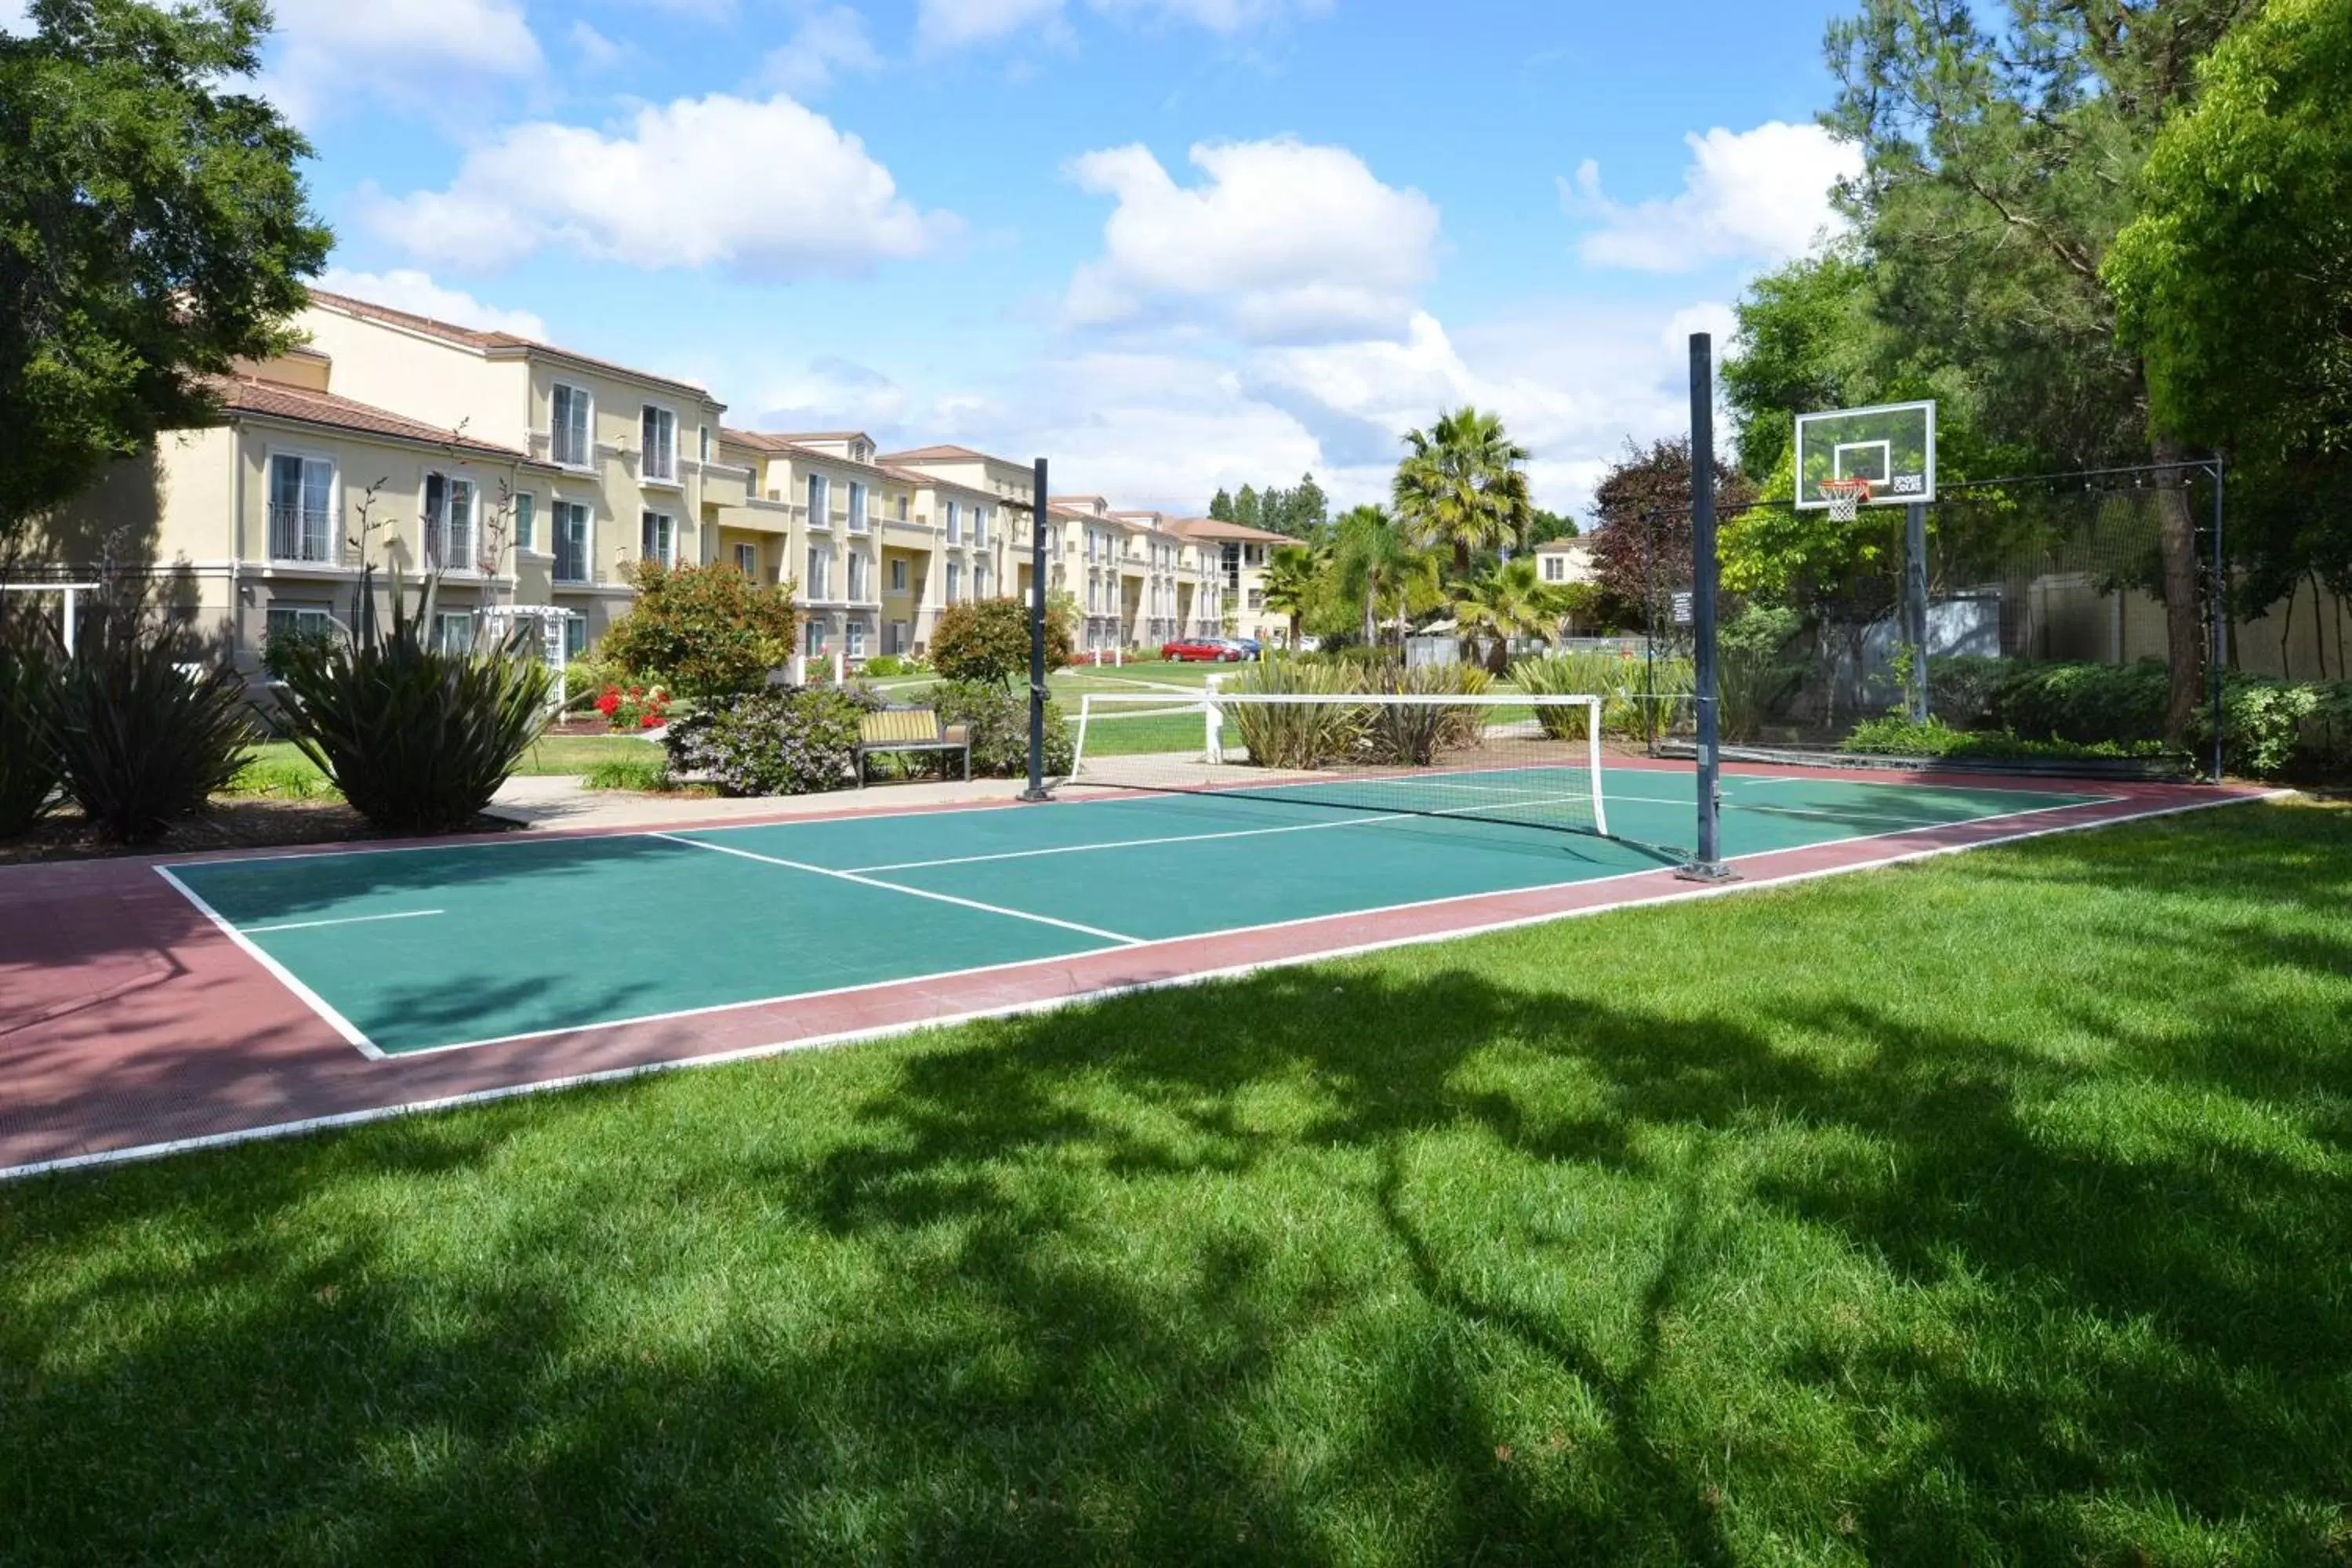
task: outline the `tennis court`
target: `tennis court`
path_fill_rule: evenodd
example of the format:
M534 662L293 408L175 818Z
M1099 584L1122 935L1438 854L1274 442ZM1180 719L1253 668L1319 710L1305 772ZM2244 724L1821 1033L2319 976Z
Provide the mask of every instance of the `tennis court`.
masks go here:
M1061 803L572 838L515 839L184 864L160 870L362 1051L400 1056L909 982L944 983L1039 962L1659 871L1666 858L1632 840L1667 842L1685 834L1694 808L1688 773L1610 768L1603 785L1615 838L1454 816L1499 786L1492 773L1416 778L1427 814L1213 793L1094 797ZM2116 798L2073 791L1895 783L1812 775L1731 777L1723 789L1726 848L1737 858L1970 823L2015 822ZM1540 791L1547 781L1513 774L1508 788Z

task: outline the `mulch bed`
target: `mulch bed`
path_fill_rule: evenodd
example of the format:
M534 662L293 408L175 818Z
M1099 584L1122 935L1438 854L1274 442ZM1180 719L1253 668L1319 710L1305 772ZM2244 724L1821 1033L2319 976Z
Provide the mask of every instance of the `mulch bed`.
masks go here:
M131 846L100 838L79 812L68 807L42 821L26 835L0 842L0 865L129 856L186 854L230 848L264 848L383 837L357 811L340 800L301 800L256 796L216 797L204 813L173 825L160 840ZM517 831L518 824L481 815L464 832Z

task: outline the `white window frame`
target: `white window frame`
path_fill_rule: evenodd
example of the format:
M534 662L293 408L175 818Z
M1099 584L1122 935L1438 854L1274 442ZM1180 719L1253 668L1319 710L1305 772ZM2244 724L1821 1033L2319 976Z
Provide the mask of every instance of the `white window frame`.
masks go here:
M666 567L676 566L677 552L677 533L676 518L673 514L644 508L641 511L640 540L640 557L659 561ZM649 535L653 548L648 549Z
M944 501L944 535L946 542L952 546L961 543L961 530L960 503L952 500Z
M975 548L985 548L989 542L988 536L989 509L975 504L971 510L971 543Z
M698 426L698 461L706 465L711 461L712 445L710 426L705 423Z
M675 409L661 404L647 402L641 404L639 427L641 455L639 478L641 482L671 485L678 484L677 418ZM648 423L654 425L656 432L666 430L666 438L656 443L645 440Z
M336 635L338 627L331 611L327 608L298 605L272 605L266 607L264 622L265 636L275 635L275 628L270 624L273 617L291 617L293 633L299 636Z
M591 584L594 579L595 518L593 509L588 503L554 497L550 503L551 531L549 554L554 564L552 582L562 584ZM576 521L581 526L578 552L578 574L566 576L562 574L564 531L569 523Z
M547 553L539 547L539 518L536 492L519 490L512 494L511 524L515 548L519 555L528 553L536 556Z
M829 549L812 542L807 548L806 563L808 581L803 586L806 596L813 600L824 600L831 598L829 578L832 555Z
M901 593L908 591L908 585L906 557L900 556L889 559L889 592Z
M830 529L830 480L827 475L812 472L805 476L803 489L809 527L813 529Z
M593 468L595 443L594 433L595 397L591 389L570 382L555 381L551 383L551 424L550 459L559 467L584 472ZM572 406L580 411L577 422L581 431L580 451L575 458L564 457L566 426L557 421L558 393L568 394Z
M853 534L863 534L868 531L868 488L864 482L853 479L847 482L848 530Z
M477 631L475 612L441 610L436 612L432 632L433 647L444 653L462 651L474 646ZM453 638L453 631L459 635Z
M429 570L439 555L441 571L479 574L480 535L479 531L480 486L471 476L448 469L428 468L420 479L416 510L423 536L419 542L424 559ZM456 543L450 533L449 501L456 486L465 487L466 503L464 550L436 551L436 532L440 533L445 542ZM431 482L437 478L443 484L443 507L437 515L429 503Z
M845 629L845 652L847 658L861 659L866 657L866 626L863 619L852 618L847 624Z
M975 600L984 600L989 596L990 580L990 570L987 563L982 562L974 564L972 581L972 595Z
M733 547L734 563L738 571L747 578L756 581L759 574L759 547L753 543L738 542Z
M330 451L272 444L267 450L264 489L266 560L312 564L337 564L341 554L339 524L341 514L339 463ZM282 457L299 463L298 498L306 493L310 468L312 464L324 464L328 470L322 555L280 554L277 548L276 501L278 463ZM298 533L306 533L310 509L298 499Z
M944 584L944 602L952 605L959 602L958 596L961 589L961 563L951 560L946 563Z
M822 618L813 617L805 623L803 652L810 658L820 658L824 655L827 628L826 622Z

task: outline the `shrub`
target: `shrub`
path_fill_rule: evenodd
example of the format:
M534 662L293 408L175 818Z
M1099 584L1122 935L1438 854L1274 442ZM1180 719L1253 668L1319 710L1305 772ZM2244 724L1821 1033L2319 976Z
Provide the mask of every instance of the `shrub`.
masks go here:
M1023 777L1027 772L1029 715L1027 692L998 683L949 680L933 688L925 698L945 722L969 727L973 771L977 777ZM1046 705L1043 769L1047 775L1066 775L1073 763L1074 746L1066 721L1055 704ZM952 758L945 765L956 766Z
M638 596L632 608L605 632L597 647L601 658L644 680L656 680L683 698L708 699L755 691L763 687L770 670L789 661L797 622L789 588L757 584L728 564L666 566L657 562L640 562L630 574Z
M766 688L716 702L671 724L665 738L672 776L706 776L725 795L741 796L808 794L844 788L855 783L856 752L861 715L883 705L872 693L857 687L823 688Z
M2016 661L1997 686L1988 716L1994 726L2028 738L2051 738L2084 742L2153 740L2162 737L2169 690L2169 673L2162 659L2144 659L2130 665L2067 661Z
M1318 769L1354 754L1361 740L1366 718L1362 708L1353 705L1318 703L1294 705L1237 705L1226 710L1228 731L1238 735L1251 763L1259 766L1299 770ZM1231 689L1239 694L1347 694L1361 690L1360 683L1343 670L1326 664L1288 659L1255 666Z
M306 629L299 626L266 630L261 643L260 657L263 668L271 679L283 681L289 666L307 650L339 641L341 634L332 630Z
M654 793L670 788L667 756L654 755L642 758L608 758L593 763L583 777L583 788L591 790L618 790Z
M46 644L29 631L12 634L0 627L0 838L26 832L54 806L64 769L52 730L58 679L58 662Z
M1507 679L1530 694L1597 696L1602 698L1603 731L1623 739L1645 739L1650 732L1644 711L1654 710L1657 731L1668 731L1687 720L1696 677L1688 658L1661 658L1652 662L1618 654L1594 651L1567 651L1524 659L1511 667ZM1538 716L1547 733L1556 739L1579 739L1582 734L1582 718L1574 712L1539 709ZM1654 698L1645 692L1654 684Z
M1008 683L1024 679L1029 668L1030 638L1025 602L1016 597L1001 597L951 605L940 612L929 647L930 661L940 675L948 681L988 681ZM1049 673L1072 663L1072 640L1066 616L1050 603L1045 616L1045 665Z
M1731 741L1755 740L1769 717L1796 689L1806 668L1804 662L1788 658L1785 651L1802 628L1802 617L1790 608L1757 605L1747 607L1723 626L1718 639L1718 690L1723 736Z
M1888 715L1860 723L1840 745L1848 753L1954 759L2079 761L2084 760L2154 760L2179 755L2155 741L2088 742L2022 737L2005 731L1968 731L1953 729L1934 716L1922 723L1901 715Z
M568 661L563 671L566 710L583 711L593 710L604 691L612 688L641 683L617 664L604 658L601 647L596 651Z
M223 662L193 673L181 666L179 635L164 624L136 617L108 616L87 626L56 685L49 729L61 763L67 791L100 835L126 843L159 837L173 820L202 809L211 793L225 788L242 767L253 733L241 676Z
M879 678L897 677L906 671L906 662L898 656L885 654L873 657L865 661L864 673L869 677Z
M2297 776L2314 779L2342 779L2352 775L2352 681L2291 683L2234 673L2225 682L2223 714L2223 765L2231 773L2263 778ZM2190 741L2200 758L2210 751L2212 731L2209 709L2201 704L2191 724Z
M483 809L541 732L552 672L529 653L529 628L460 651L437 649L428 638L436 589L428 580L413 617L397 575L392 584L392 626L385 631L375 611L372 573L362 573L358 598L361 608L352 641L301 648L289 658L281 696L289 735L369 822L390 833L436 833L461 828Z
M1477 745L1483 727L1481 709L1473 706L1453 707L1436 703L1393 704L1367 704L1357 753L1362 760L1381 764L1428 766L1443 753ZM1370 689L1386 694L1419 696L1483 695L1491 680L1483 668L1464 663L1391 668L1377 675Z
M1928 668L1929 707L1932 713L1964 730L1990 720L2004 685L2015 672L2018 661L1992 657L1969 655L1931 658Z

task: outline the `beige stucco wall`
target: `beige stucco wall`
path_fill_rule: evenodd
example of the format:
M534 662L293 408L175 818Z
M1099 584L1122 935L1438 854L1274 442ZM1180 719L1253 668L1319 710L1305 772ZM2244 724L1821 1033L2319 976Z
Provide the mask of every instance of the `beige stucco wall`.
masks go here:
M474 438L520 448L524 444L524 366L520 361L491 362L477 350L314 305L302 313L298 323L314 347L327 353L332 362L329 391L432 425L454 428L461 424Z

